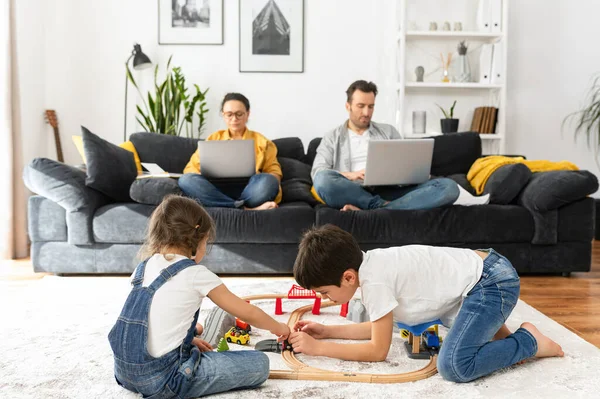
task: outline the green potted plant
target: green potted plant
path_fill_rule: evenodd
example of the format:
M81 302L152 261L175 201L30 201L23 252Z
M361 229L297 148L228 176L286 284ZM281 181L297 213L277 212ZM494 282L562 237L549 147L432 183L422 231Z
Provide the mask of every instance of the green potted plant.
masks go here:
M436 104L440 109L443 112L444 118L440 120L441 124L441 129L442 133L454 133L458 131L459 119L454 119L454 109L457 101L455 100L449 110L445 109L438 104Z
M127 77L137 90L143 102L143 107L137 106L138 115L136 118L138 122L146 131L179 136L185 130L185 137L200 138L206 125L206 113L210 110L206 109L206 94L209 89L202 91L198 85L194 85L195 93L189 94L185 77L180 67L170 68L171 56L167 62L165 80L161 82L157 81L158 65L154 69L154 93L148 91L147 98L142 94L128 66L127 67ZM198 123L196 131L194 129L194 122L195 116Z
M600 75L594 79L592 86L589 91L586 105L581 109L568 115L563 121L561 129L564 130L565 124L569 122L575 122L575 126L574 130L575 138L583 133L586 137L588 147L593 149L596 162L600 169L600 163L598 158L600 141Z

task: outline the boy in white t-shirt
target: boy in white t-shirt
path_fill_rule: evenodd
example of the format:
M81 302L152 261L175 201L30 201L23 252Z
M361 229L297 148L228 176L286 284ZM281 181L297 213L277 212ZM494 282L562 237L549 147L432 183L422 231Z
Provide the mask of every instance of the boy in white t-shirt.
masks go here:
M289 338L295 352L358 361L384 361L391 346L393 323L398 322L411 326L439 319L450 329L443 342L437 361L437 368L444 379L457 382L468 382L531 357L564 356L561 346L542 334L532 323L524 323L512 334L504 324L518 300L520 288L519 277L509 261L493 250L476 251L468 249L412 245L362 252L352 235L333 225L326 225L308 231L302 239L294 268L295 279L302 287L315 290L333 301L342 304L348 302L360 286L362 294L362 300L371 321L357 324L328 326L305 320L297 321ZM343 344L320 341L324 338L369 340L365 343Z

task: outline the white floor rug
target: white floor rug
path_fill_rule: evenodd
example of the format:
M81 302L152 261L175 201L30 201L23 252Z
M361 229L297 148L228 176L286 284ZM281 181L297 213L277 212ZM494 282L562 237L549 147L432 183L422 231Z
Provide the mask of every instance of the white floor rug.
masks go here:
M116 277L49 277L32 281L0 281L0 398L134 398L139 397L120 388L113 378L111 353L106 337L118 314L129 289L128 279ZM249 394L253 398L380 398L387 397L464 399L485 397L518 398L596 398L600 389L600 350L524 303L520 301L507 324L513 330L524 321L530 321L563 346L566 357L530 361L467 384L446 383L438 374L426 380L402 384L373 384L312 381L269 380L260 388ZM323 358L301 357L307 364L325 369L355 371L367 373L396 373L423 368L423 361L410 360L405 355L399 334L394 334L393 346L385 362L377 363L344 362ZM226 286L239 295L288 292L293 280L241 279L226 279ZM305 315L328 324L340 324L348 322L338 316L339 306L322 310L321 316ZM276 317L286 322L290 311L308 302L284 300L284 315ZM272 369L286 369L278 354L270 354ZM265 338L274 338L264 331L255 331L251 339L251 345ZM257 304L270 313L274 314L274 302L264 301ZM239 391L214 396L221 398L241 398ZM205 317L212 304L207 300L200 320ZM253 348L231 345L231 350L247 350Z

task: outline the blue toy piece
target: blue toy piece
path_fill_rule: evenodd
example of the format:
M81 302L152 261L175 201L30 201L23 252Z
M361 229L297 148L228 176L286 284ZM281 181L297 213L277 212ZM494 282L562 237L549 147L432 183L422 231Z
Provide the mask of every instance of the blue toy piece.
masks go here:
M409 357L415 359L427 359L438 353L441 345L441 341L436 328L432 330L427 330L431 327L442 323L439 319L433 321L420 324L419 325L409 326L402 323L396 322L396 325L402 330L410 332L409 338L405 343L405 348ZM412 337L418 337L415 339Z

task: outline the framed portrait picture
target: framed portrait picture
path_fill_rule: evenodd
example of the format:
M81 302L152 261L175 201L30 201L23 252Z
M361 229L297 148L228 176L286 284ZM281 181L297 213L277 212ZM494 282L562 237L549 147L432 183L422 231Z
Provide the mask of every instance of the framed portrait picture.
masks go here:
M205 44L219 45L223 44L223 0L158 0L158 40L159 44Z
M304 71L304 0L239 0L239 51L239 72L277 72L300 73Z

